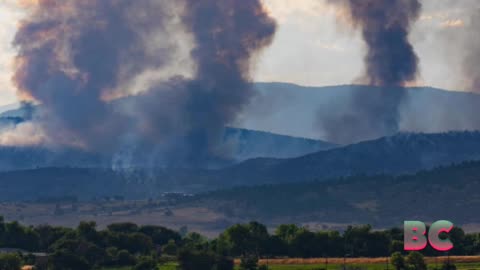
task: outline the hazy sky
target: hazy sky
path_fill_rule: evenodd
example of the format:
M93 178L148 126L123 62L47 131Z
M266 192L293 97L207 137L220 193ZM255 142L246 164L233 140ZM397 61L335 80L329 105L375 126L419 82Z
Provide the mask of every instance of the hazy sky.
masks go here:
M361 75L363 70L362 60L364 53L364 46L357 31L349 26L347 19L343 19L342 12L327 5L327 0L264 0L267 7L279 23L279 28L274 44L261 55L255 69L255 81L280 81L291 82L303 85L317 86L343 84L349 84ZM461 74L462 51L458 50L463 27L468 20L467 12L479 3L474 0L423 0L423 12L421 18L415 25L410 37L421 60L421 76L416 84L431 86L453 90L464 90L464 83ZM16 50L10 45L18 23L22 16L22 10L15 4L20 0L1 0L0 5L0 81L0 105L16 102L15 91L11 82L13 58Z

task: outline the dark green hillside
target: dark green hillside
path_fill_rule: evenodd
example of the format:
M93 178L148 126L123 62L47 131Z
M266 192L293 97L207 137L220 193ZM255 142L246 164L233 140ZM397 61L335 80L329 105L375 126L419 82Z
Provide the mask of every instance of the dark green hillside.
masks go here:
M231 182L243 184L258 184L288 182L301 182L356 175L361 174L371 175L382 174L390 174L397 175L431 169L440 166L448 166L454 163L460 163L465 161L480 160L480 132L447 132L449 133L427 134L402 133L392 136L315 153L292 159L252 159L223 171L223 175Z
M429 220L446 219L461 223L475 223L480 221L480 192L480 162L469 162L459 165L421 172L412 175L396 176L381 175L377 176L359 176L337 179L325 182L316 182L236 188L231 190L217 191L195 197L193 203L207 206L224 212L228 215L261 220L306 221L370 223L381 226L385 225L400 224L405 220Z

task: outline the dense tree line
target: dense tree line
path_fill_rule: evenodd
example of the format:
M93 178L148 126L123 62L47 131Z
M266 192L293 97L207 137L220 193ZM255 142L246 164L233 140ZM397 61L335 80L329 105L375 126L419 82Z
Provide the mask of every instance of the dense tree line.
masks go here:
M123 223L113 224L102 230L98 230L94 222L81 222L77 228L52 227L48 225L34 226L23 226L16 222L5 222L0 218L0 247L16 248L32 252L45 252L49 254L48 270L93 269L104 267L131 266L135 269L150 269L161 262L178 261L182 270L197 269L201 265L202 269L233 270L233 258L240 258L242 269L255 269L259 258L272 257L375 257L395 255L396 257L406 255L403 249L403 230L396 228L376 232L368 225L348 227L345 231L314 231L295 225L280 225L273 232L269 232L266 226L257 222L234 225L227 229L215 239L209 239L195 232L183 234L160 226L141 226L131 223ZM449 236L455 246L450 255L472 255L480 253L480 234L466 234L459 228L454 228ZM25 262L33 260L28 256L19 257L5 256L0 258L0 263L14 264L21 259ZM422 254L431 256L445 255L427 248Z

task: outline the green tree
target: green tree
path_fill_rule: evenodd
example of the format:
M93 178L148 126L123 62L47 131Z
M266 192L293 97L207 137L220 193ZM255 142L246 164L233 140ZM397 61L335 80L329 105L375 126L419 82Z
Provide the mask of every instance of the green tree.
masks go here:
M54 270L80 270L91 269L92 267L85 258L84 258L66 250L61 250L55 252L49 259L49 269Z
M151 257L141 257L138 263L134 266L134 270L156 270L157 268L157 262Z
M406 261L407 265L413 269L416 270L426 270L427 268L424 258L424 257L421 253L417 252L410 252L407 256Z
M177 244L181 239L181 235L179 233L161 226L154 226L148 225L150 226L144 226L140 227L139 232L144 233L142 234L146 235L151 238L154 244L157 245L162 246L167 244L170 240L174 240Z
M234 268L234 261L232 258L224 256L220 256L220 255L216 257L215 268L215 270L233 270Z
M186 235L183 240L183 244L184 248L201 250L202 249L206 248L208 245L208 239L198 233L192 232Z
M258 266L258 261L259 261L258 257L257 257L253 255L242 256L240 263L240 270L257 270Z
M164 254L173 256L177 254L177 246L174 241L175 240L170 240L168 244L162 247L162 253Z
M456 265L448 261L445 261L442 265L441 270L455 270L457 269Z
M233 226L229 228L223 233L221 237L221 241L224 242L232 254L233 255L240 255L244 256L249 255L256 255L257 257L261 254L265 252L266 247L268 246L268 242L270 238L267 230L265 226L257 222L251 222L248 224L238 224Z
M120 250L117 255L116 258L116 265L119 266L127 266L134 265L136 264L136 260L135 257L126 250Z
M405 268L405 260L403 256L400 252L394 252L391 256L391 262L394 266L396 270L401 270Z
M142 233L134 233L129 235L128 240L129 240L128 249L133 253L139 253L146 254L152 250L154 245L153 244L152 239L146 235Z
M300 229L299 227L293 224L283 224L279 226L278 226L275 231L275 235L287 243L290 243L295 237Z
M137 225L133 223L126 222L124 223L115 223L107 226L107 229L110 231L120 233L131 233L138 232L139 229Z
M390 253L401 252L404 250L404 242L399 240L391 240L390 245Z
M297 231L290 244L290 254L296 257L310 258L312 257L321 256L318 251L318 244L316 240L316 235L312 232L305 228L301 228L301 229Z
M0 269L5 270L18 270L20 269L22 260L21 259L17 254L3 254L1 255L0 256Z
M84 238L85 239L90 241L94 241L98 239L97 238L96 223L92 221L90 222L80 222L80 223L77 229L79 236Z
M178 256L179 266L180 270L210 270L214 267L216 262L215 255L209 252L203 251L197 251L185 249L180 251Z

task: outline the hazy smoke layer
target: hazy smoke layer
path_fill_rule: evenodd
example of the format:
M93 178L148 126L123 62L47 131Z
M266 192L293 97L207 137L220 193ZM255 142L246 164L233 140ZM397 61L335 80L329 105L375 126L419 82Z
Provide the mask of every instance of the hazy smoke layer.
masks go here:
M399 114L398 109L404 95L402 88L406 83L416 79L418 68L418 59L408 39L408 35L412 22L416 20L420 14L421 6L418 0L342 0L332 2L347 10L350 15L353 25L361 29L363 39L367 47L365 62L366 69L365 80L369 85L382 87L382 91L375 94L375 99L366 100L361 91L354 91L355 94L351 97L350 111L339 114L321 114L318 121L330 140L343 143L367 139L394 133L398 130Z
M276 28L275 22L265 13L259 0L186 0L167 5L168 1L150 0L127 1L111 0L40 0L30 15L21 25L14 42L19 49L15 81L23 96L29 96L42 104L42 114L36 117L52 142L63 144L77 145L95 150L114 151L127 141L154 149L169 150L180 158L189 160L209 158L216 153L217 139L225 125L233 120L251 95L249 70L252 58L256 52L271 42ZM167 65L175 50L165 29L170 27L173 6L180 11L180 18L186 30L194 37L194 48L191 55L196 65L196 71L193 79L176 78L152 86L150 90L134 98L134 105L128 112L116 109L104 98L114 91L127 92L122 89L139 75L148 70L154 70ZM162 159L175 158L170 155Z

